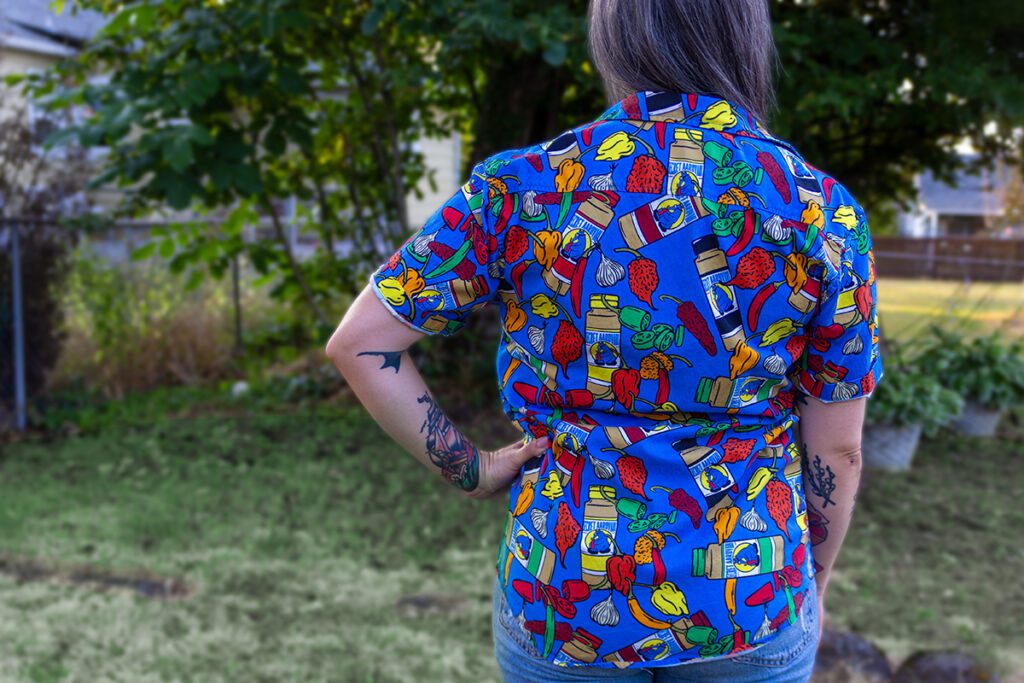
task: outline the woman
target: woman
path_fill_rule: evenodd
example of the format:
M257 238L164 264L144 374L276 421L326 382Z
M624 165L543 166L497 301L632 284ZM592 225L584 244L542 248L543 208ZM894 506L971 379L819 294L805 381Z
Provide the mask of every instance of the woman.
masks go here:
M469 180L371 277L326 348L372 416L417 459L471 498L508 497L508 513L497 553L493 624L497 657L506 681L604 680L807 681L813 666L829 575L846 531L860 474L860 439L865 403L881 376L874 267L866 215L849 191L766 129L774 51L765 0L594 0L590 12L591 50L613 103L600 117L542 144L498 154L476 165ZM492 302L502 307L502 337L496 364L504 411L524 433L523 441L492 452L463 437L434 399L404 351L425 334L453 335L473 311Z

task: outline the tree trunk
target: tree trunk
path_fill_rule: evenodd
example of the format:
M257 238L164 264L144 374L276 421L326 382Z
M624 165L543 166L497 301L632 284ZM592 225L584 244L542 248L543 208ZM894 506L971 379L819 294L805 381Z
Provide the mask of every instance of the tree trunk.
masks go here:
M489 67L485 85L479 100L479 109L474 132L473 157L478 161L500 151L532 145L554 137L559 133L559 118L567 75L564 67L551 67L540 55L519 54L497 62ZM469 169L463 174L468 176Z

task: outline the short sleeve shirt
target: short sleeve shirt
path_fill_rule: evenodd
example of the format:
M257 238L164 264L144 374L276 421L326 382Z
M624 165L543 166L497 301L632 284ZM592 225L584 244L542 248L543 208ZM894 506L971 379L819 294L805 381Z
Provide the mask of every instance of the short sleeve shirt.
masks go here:
M710 94L639 92L613 105L598 118L538 145L496 154L476 166L467 182L370 278L376 294L396 317L425 334L452 335L480 306L498 305L503 328L496 363L503 410L528 438L550 437L549 450L526 464L513 484L494 568L532 655L563 666L648 667L725 657L764 644L795 622L815 571L802 479L795 401L798 392L832 403L870 396L882 375L872 239L864 211L844 185L811 164L736 103Z

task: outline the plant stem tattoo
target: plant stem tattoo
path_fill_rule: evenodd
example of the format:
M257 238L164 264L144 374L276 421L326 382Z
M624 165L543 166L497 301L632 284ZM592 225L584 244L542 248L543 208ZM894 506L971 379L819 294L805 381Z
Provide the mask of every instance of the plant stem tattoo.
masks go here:
M829 503L837 505L830 497L836 486L834 481L835 473L830 466L826 464L824 468L821 467L821 455L816 455L812 465L812 469L808 471L809 479L809 484L813 492L823 499L822 505L822 509L826 508Z
M380 368L382 370L390 367L394 368L396 375L399 371L402 351L365 351L357 354L357 356L362 356L366 355L375 356L381 356L383 360L382 364Z
M474 491L479 485L479 452L448 418L437 403L428 393L424 393L416 402L427 404L427 415L419 432L426 434L426 451L432 463L440 468L442 476L453 485L465 491Z

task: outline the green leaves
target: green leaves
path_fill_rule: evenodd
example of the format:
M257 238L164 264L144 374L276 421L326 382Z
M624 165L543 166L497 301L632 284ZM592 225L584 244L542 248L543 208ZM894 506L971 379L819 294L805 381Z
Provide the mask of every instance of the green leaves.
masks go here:
M191 141L187 135L177 134L172 134L166 137L162 147L162 154L163 160L169 164L174 171L182 172L192 164L194 160Z

